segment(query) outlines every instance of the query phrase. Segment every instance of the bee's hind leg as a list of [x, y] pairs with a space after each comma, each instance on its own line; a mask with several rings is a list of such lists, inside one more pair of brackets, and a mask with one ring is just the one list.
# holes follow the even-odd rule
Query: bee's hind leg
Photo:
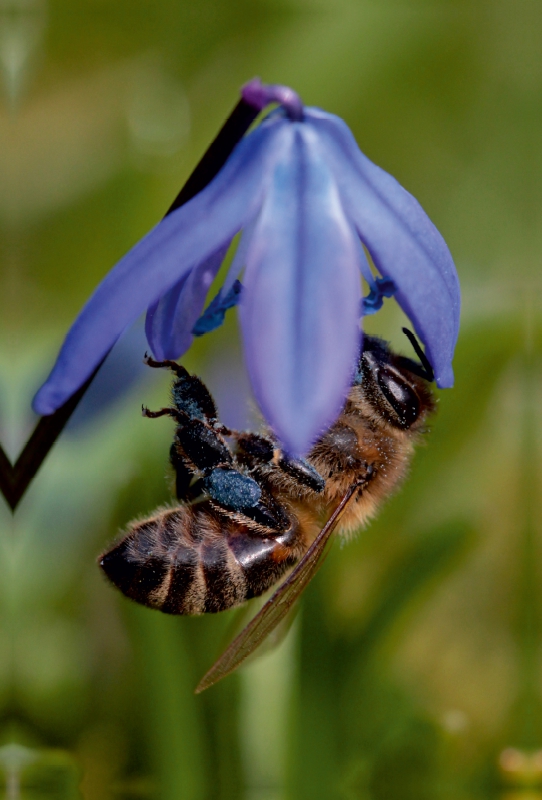
[[201, 478], [195, 479], [196, 473], [182, 457], [179, 453], [174, 441], [170, 448], [170, 462], [175, 474], [175, 493], [178, 500], [183, 501], [192, 501], [199, 497], [204, 492], [203, 482]]

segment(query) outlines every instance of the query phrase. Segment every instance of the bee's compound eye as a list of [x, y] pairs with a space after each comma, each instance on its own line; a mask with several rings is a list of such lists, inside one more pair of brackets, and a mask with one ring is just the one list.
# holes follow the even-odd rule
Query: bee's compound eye
[[420, 413], [420, 402], [418, 396], [412, 388], [395, 373], [390, 371], [385, 368], [381, 368], [378, 373], [378, 384], [385, 398], [397, 415], [399, 419], [400, 426], [407, 428], [411, 426], [417, 419]]

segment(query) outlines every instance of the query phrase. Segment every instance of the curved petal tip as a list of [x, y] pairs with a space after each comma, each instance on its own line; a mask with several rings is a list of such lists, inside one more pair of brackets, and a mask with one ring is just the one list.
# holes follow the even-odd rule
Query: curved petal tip
[[435, 374], [435, 380], [437, 387], [441, 389], [445, 389], [452, 388], [454, 384], [454, 373], [451, 364], [447, 364], [440, 372]]
[[50, 393], [47, 391], [48, 387], [44, 385], [35, 395], [32, 402], [32, 408], [35, 413], [41, 416], [47, 416], [53, 413], [57, 407], [54, 397], [49, 397]]

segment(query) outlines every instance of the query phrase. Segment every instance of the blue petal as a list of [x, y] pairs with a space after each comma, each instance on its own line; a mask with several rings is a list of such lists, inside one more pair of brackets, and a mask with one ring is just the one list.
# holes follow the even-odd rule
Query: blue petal
[[232, 288], [241, 271], [246, 266], [246, 256], [249, 248], [255, 225], [255, 219], [242, 231], [234, 257], [229, 268], [228, 273], [224, 282], [223, 291], [227, 295]]
[[190, 346], [193, 340], [192, 330], [201, 312], [209, 289], [227, 252], [228, 244], [220, 249], [208, 259], [202, 262], [163, 296], [158, 303], [149, 308], [146, 319], [146, 333], [149, 344], [156, 359], [178, 359]]
[[247, 365], [256, 398], [266, 418], [289, 452], [295, 456], [305, 454], [318, 435], [336, 419], [343, 405], [359, 353], [360, 335], [358, 319], [361, 285], [359, 270], [359, 246], [355, 232], [346, 219], [333, 178], [322, 157], [314, 133], [304, 124], [293, 123], [282, 131], [283, 148], [275, 168], [248, 252], [240, 311]]
[[109, 350], [123, 330], [147, 308], [153, 305], [192, 269], [230, 241], [240, 228], [257, 214], [262, 198], [263, 175], [274, 152], [274, 140], [288, 121], [277, 119], [256, 129], [241, 141], [214, 180], [189, 202], [165, 218], [118, 263], [97, 288], [70, 329], [52, 372], [35, 397], [34, 408], [38, 414], [51, 414], [79, 388]]
[[190, 273], [184, 275], [173, 287], [156, 302], [148, 308], [145, 320], [145, 332], [147, 341], [156, 360], [163, 360], [167, 358], [165, 354], [169, 349], [169, 342], [175, 319], [177, 305]]
[[381, 274], [391, 277], [397, 286], [397, 300], [412, 322], [420, 339], [425, 344], [427, 355], [434, 369], [437, 384], [444, 388], [453, 385], [453, 373], [451, 363], [459, 327], [460, 295], [458, 279], [454, 264], [445, 242], [416, 200], [392, 177], [374, 164], [360, 152], [350, 131], [343, 121], [316, 109], [309, 109], [306, 115], [307, 123], [318, 132], [336, 179], [340, 186], [340, 195], [346, 209]]
[[150, 376], [140, 356], [145, 349], [145, 336], [142, 321], [138, 320], [125, 333], [113, 348], [96, 378], [80, 402], [64, 429], [66, 433], [79, 436], [88, 432], [87, 426], [92, 427], [93, 423], [114, 408], [121, 399], [128, 395], [137, 383]]
[[359, 241], [359, 256], [360, 270], [363, 277], [366, 281], [371, 289], [372, 289], [376, 286], [375, 281], [375, 277], [372, 272], [365, 250]]

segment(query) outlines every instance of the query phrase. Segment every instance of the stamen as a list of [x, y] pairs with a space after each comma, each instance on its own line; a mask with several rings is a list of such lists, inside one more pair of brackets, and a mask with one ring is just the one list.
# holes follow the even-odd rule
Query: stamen
[[390, 298], [396, 293], [397, 287], [393, 280], [386, 277], [374, 279], [374, 286], [371, 286], [369, 294], [363, 298], [361, 305], [361, 315], [370, 315], [375, 313], [382, 307], [384, 297]]
[[221, 289], [205, 310], [201, 317], [197, 321], [192, 330], [193, 336], [200, 336], [213, 330], [223, 324], [226, 310], [237, 305], [240, 299], [243, 287], [239, 280], [236, 280], [229, 292], [227, 292], [223, 298]]

